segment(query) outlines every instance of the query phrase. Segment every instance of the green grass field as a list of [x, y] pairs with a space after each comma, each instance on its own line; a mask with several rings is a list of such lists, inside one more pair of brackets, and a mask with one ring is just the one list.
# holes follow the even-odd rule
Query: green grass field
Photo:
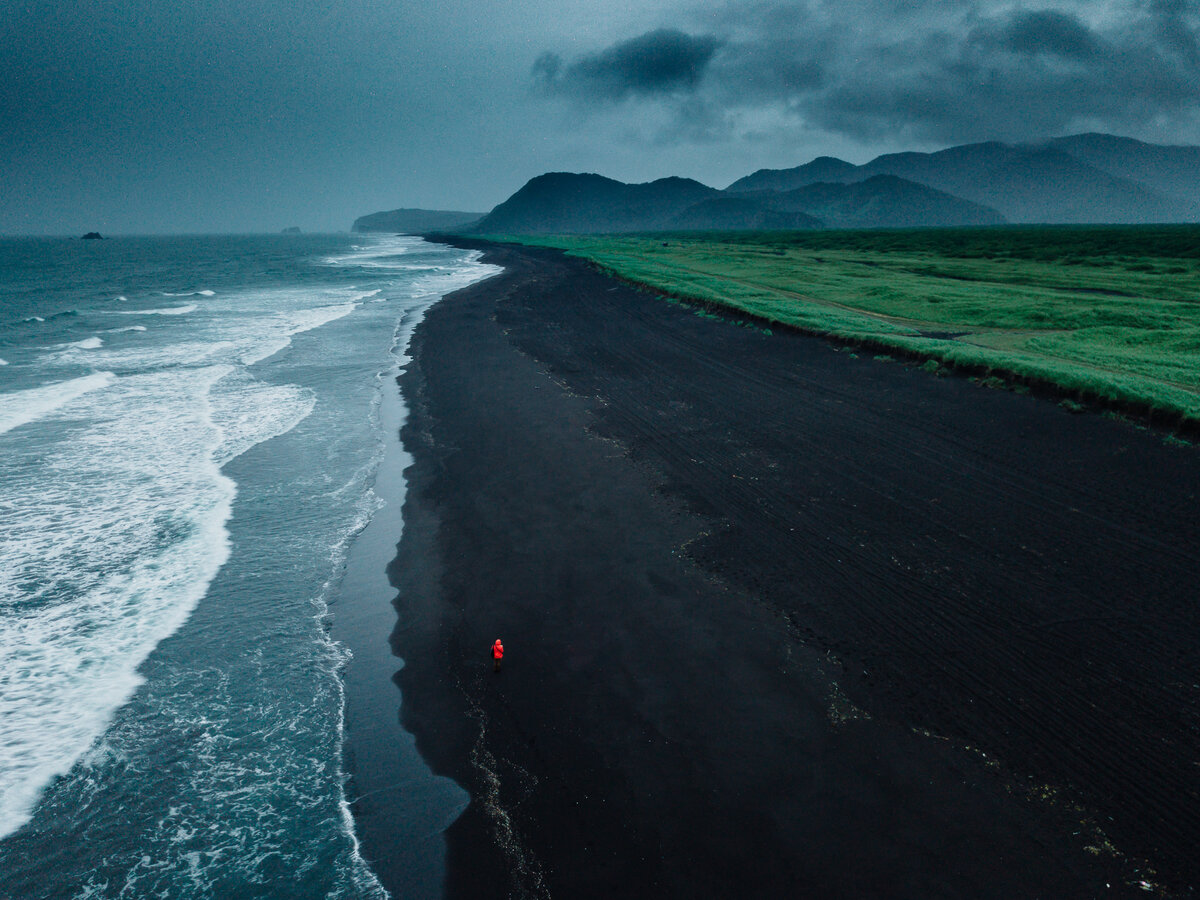
[[616, 275], [678, 300], [735, 311], [755, 320], [851, 340], [945, 363], [1057, 386], [1075, 395], [1200, 425], [1200, 225], [1173, 226], [1085, 226], [849, 231], [696, 233], [626, 236], [497, 236], [493, 239], [561, 248]]

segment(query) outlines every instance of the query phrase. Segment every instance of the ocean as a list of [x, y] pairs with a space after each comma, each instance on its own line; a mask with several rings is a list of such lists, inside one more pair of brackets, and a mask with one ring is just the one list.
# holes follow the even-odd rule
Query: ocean
[[[413, 327], [438, 297], [495, 272], [473, 253], [402, 236], [143, 237], [103, 241], [0, 238], [0, 897], [386, 897], [359, 848], [349, 805], [353, 789], [344, 760], [345, 676], [353, 650], [335, 639], [339, 603], [376, 604], [387, 623], [393, 597], [384, 578], [357, 578], [353, 598], [342, 596], [348, 558], [386, 504], [373, 490], [381, 464], [399, 452], [396, 429], [405, 412], [395, 383]], [[444, 826], [447, 792], [408, 746], [397, 812]], [[388, 528], [398, 529], [402, 492], [389, 491]], [[388, 671], [386, 628], [371, 652]], [[414, 884], [436, 883], [436, 871], [414, 874]], [[436, 854], [422, 853], [423, 866], [437, 868]]]

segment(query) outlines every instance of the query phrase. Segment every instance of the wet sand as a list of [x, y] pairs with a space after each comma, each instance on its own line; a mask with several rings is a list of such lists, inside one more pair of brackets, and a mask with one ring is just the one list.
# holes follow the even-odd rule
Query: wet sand
[[[402, 437], [412, 455], [403, 536], [389, 574], [398, 591], [393, 650], [402, 657], [403, 720], [432, 769], [464, 786], [472, 802], [447, 833], [448, 897], [1142, 897], [1141, 877], [1185, 895], [1200, 881], [1193, 843], [1200, 830], [1200, 617], [1196, 600], [1200, 453], [1121, 423], [840, 349], [820, 339], [774, 333], [704, 317], [613, 281], [555, 252], [490, 246], [488, 258], [507, 271], [437, 303], [415, 334], [402, 388], [412, 411]], [[493, 674], [488, 647], [500, 636], [508, 650], [501, 674]], [[368, 859], [383, 851], [387, 829], [363, 837]]]
[[398, 662], [387, 641], [396, 616], [389, 602], [392, 592], [386, 570], [396, 551], [396, 535], [404, 533], [403, 504], [406, 491], [404, 472], [411, 460], [400, 444], [399, 433], [406, 412], [398, 392], [383, 391], [379, 414], [385, 437], [384, 451], [372, 488], [385, 502], [353, 541], [332, 609], [331, 637], [350, 652], [340, 670], [344, 686], [345, 766], [350, 778], [345, 791], [359, 840], [368, 853], [372, 869], [396, 899], [423, 900], [441, 897], [445, 868], [444, 830], [461, 814], [469, 798], [452, 780], [434, 776], [415, 748], [414, 738], [400, 723], [401, 696], [392, 681]]

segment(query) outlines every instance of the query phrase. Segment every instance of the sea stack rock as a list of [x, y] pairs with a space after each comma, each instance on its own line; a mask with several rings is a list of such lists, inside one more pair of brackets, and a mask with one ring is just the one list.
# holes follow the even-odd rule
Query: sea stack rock
[[86, 240], [102, 240], [103, 236], [97, 232], [89, 232], [83, 235], [81, 239]]

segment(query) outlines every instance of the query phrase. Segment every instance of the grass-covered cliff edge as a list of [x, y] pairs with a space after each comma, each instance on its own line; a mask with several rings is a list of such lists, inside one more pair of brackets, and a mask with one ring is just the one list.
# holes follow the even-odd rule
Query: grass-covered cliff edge
[[757, 322], [837, 337], [889, 352], [935, 361], [929, 369], [945, 365], [1054, 387], [1076, 398], [1131, 410], [1196, 430], [1200, 425], [1200, 225], [1163, 226], [1031, 226], [998, 228], [657, 234], [653, 235], [490, 235], [490, 239], [556, 247], [671, 299], [734, 312]]

